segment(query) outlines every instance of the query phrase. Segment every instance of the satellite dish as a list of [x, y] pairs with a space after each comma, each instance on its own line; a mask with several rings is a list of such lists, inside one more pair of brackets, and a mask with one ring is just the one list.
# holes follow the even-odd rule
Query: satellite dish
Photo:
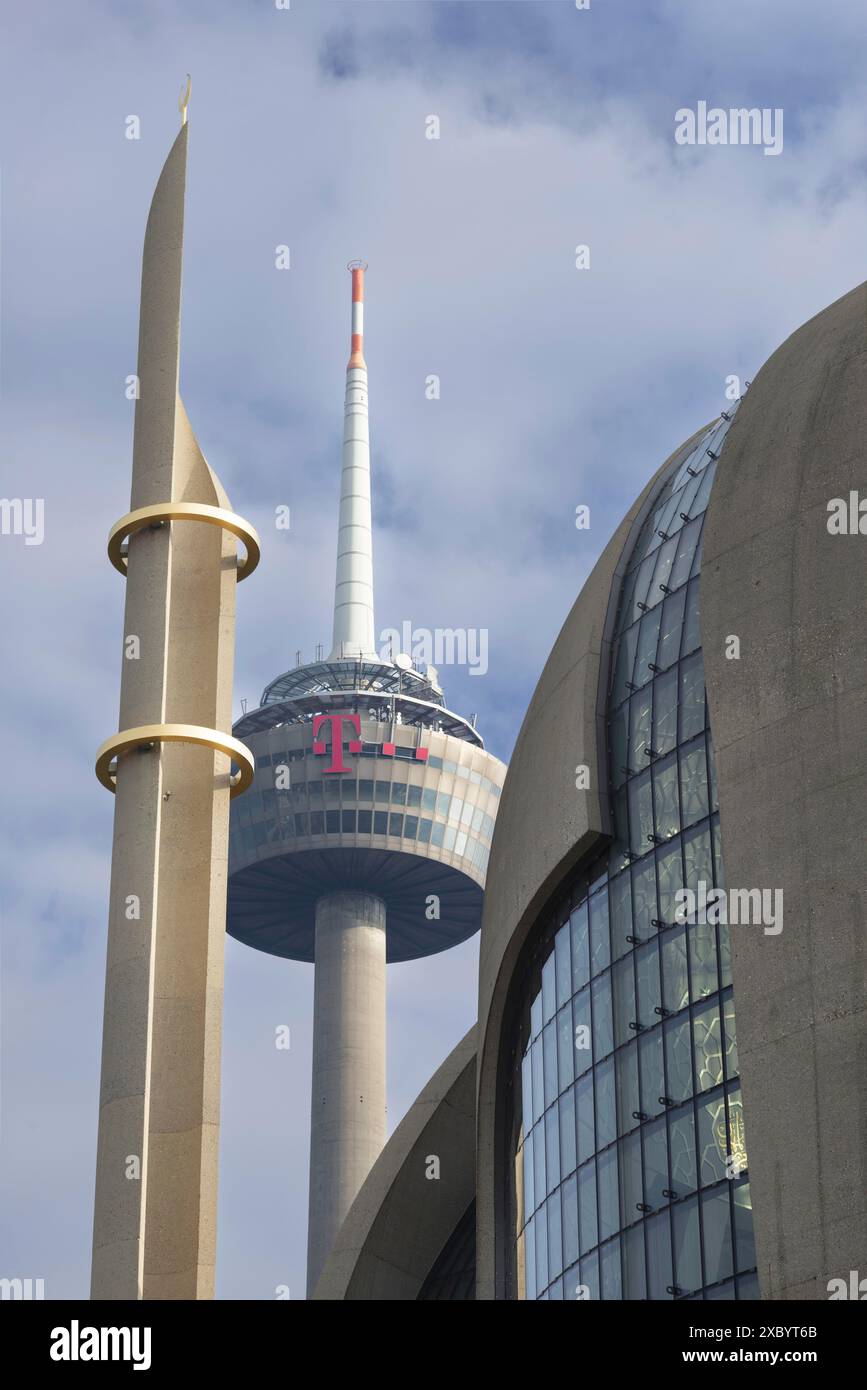
[[394, 664], [400, 671], [410, 671], [413, 667], [412, 657], [404, 653], [399, 653], [394, 659]]

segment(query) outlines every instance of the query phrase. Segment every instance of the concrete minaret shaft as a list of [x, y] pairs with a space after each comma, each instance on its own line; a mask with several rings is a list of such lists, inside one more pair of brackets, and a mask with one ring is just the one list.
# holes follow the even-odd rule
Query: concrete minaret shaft
[[[252, 781], [254, 765], [246, 749], [230, 736], [236, 584], [259, 558], [255, 532], [229, 509], [228, 497], [201, 453], [177, 391], [185, 180], [188, 130], [185, 122], [168, 156], [153, 197], [144, 244], [132, 480], [132, 510], [112, 529], [108, 555], [126, 577], [125, 657], [121, 664], [120, 732], [104, 742], [97, 756], [97, 776], [116, 793], [107, 952], [92, 1268], [93, 1299], [209, 1299], [214, 1295], [224, 940], [230, 794]], [[236, 535], [247, 541], [247, 564], [239, 571]], [[241, 783], [231, 777], [231, 758], [242, 766]]]
[[347, 365], [340, 506], [332, 651], [329, 659], [377, 659], [374, 635], [371, 499], [367, 369], [363, 353], [364, 262], [354, 261], [349, 264], [352, 275], [352, 322], [351, 355]]

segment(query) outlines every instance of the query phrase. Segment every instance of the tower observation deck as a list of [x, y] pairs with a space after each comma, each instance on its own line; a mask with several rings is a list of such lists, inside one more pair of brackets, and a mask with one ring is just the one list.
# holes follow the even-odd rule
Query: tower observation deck
[[363, 353], [363, 266], [353, 261], [352, 349], [347, 369], [333, 642], [329, 657], [285, 672], [265, 687], [259, 708], [245, 714], [232, 730], [255, 755], [255, 784], [231, 806], [227, 927], [231, 935], [260, 951], [315, 964], [308, 1265], [308, 1293], [312, 1292], [336, 1233], [386, 1138], [386, 1053], [385, 1040], [386, 964], [432, 955], [469, 938], [480, 926], [487, 861], [506, 766], [487, 752], [474, 723], [448, 709], [434, 667], [419, 671], [407, 655], [378, 655], [374, 635], [367, 374]]

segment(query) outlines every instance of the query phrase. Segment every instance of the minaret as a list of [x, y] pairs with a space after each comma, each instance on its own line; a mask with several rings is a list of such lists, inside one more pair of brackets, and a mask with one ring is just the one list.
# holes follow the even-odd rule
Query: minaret
[[363, 353], [364, 276], [367, 264], [358, 260], [349, 262], [352, 279], [351, 353], [346, 372], [341, 488], [332, 651], [328, 660], [377, 660], [374, 637], [371, 495], [367, 368]]
[[[204, 459], [177, 393], [189, 84], [181, 100], [183, 124], [164, 165], [151, 205], [144, 242], [130, 512], [111, 530], [108, 556], [126, 578], [119, 730], [97, 753], [97, 776], [116, 795], [110, 895], [93, 1244], [92, 1295], [94, 1299], [209, 1299], [214, 1292], [223, 974], [229, 799], [252, 781], [254, 761], [230, 731], [236, 584], [255, 567], [260, 549], [254, 530], [232, 511], [221, 484]], [[245, 541], [246, 558], [238, 564], [236, 537]]]

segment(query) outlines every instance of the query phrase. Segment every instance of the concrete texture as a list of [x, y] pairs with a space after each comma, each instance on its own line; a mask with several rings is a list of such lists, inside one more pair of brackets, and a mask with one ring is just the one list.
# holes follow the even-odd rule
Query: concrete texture
[[[415, 1300], [432, 1266], [474, 1197], [475, 1046], [476, 1028], [470, 1030], [429, 1081], [388, 1142], [357, 1195], [338, 1234], [313, 1295], [316, 1300]], [[440, 1178], [426, 1177], [432, 1155], [440, 1160]]]
[[327, 1255], [347, 1213], [386, 1140], [386, 906], [379, 898], [359, 891], [335, 893], [320, 899], [316, 907], [313, 1050], [307, 1280], [309, 1294], [315, 1287]]
[[[523, 948], [542, 909], [570, 870], [609, 833], [604, 721], [605, 680], [609, 664], [614, 605], [608, 603], [615, 585], [615, 606], [625, 559], [664, 472], [685, 454], [702, 433], [700, 429], [662, 465], [618, 527], [587, 580], [560, 633], [538, 683], [510, 761], [497, 818], [487, 878], [480, 949], [477, 1103], [477, 1299], [505, 1298], [503, 1227], [500, 1212], [506, 1186], [501, 1100], [506, 1039], [504, 1027], [510, 982]], [[590, 789], [576, 790], [576, 766], [590, 767]]]
[[[110, 898], [93, 1247], [93, 1299], [210, 1299], [214, 1289], [221, 1024], [230, 766], [227, 756], [202, 747], [168, 744], [124, 755], [118, 766]], [[229, 732], [237, 571], [235, 538], [215, 528], [182, 522], [136, 532], [130, 539], [123, 636], [140, 638], [140, 659], [123, 661], [119, 727], [182, 721]], [[175, 139], [154, 194], [144, 247], [131, 507], [189, 500], [228, 508], [228, 499], [198, 448], [177, 391], [184, 192], [188, 126]], [[140, 901], [140, 918], [126, 915], [130, 894]], [[132, 1159], [140, 1164], [140, 1176], [128, 1176]]]
[[[804, 325], [778, 349], [757, 375], [733, 422], [711, 497], [705, 528], [701, 585], [704, 661], [717, 767], [727, 886], [783, 888], [785, 925], [780, 936], [766, 936], [755, 926], [731, 927], [738, 1040], [760, 1285], [764, 1299], [826, 1298], [828, 1279], [867, 1272], [867, 896], [864, 847], [867, 818], [867, 535], [829, 535], [828, 500], [867, 493], [867, 286], [860, 286]], [[725, 638], [740, 637], [740, 660], [725, 659]]]

